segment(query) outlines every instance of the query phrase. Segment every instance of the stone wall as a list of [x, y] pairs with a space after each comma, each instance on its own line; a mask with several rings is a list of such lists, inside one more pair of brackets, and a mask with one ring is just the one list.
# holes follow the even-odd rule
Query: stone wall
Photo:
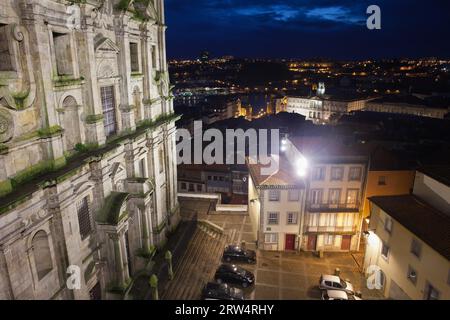
[[[74, 1], [26, 0], [14, 1], [0, 0], [0, 141], [0, 299], [93, 299], [94, 286], [101, 286], [101, 298], [121, 298], [135, 275], [144, 268], [152, 251], [165, 243], [167, 234], [179, 221], [176, 181], [175, 127], [165, 52], [165, 31], [162, 0], [150, 1]], [[68, 270], [80, 270], [80, 288], [72, 291], [73, 278]]]

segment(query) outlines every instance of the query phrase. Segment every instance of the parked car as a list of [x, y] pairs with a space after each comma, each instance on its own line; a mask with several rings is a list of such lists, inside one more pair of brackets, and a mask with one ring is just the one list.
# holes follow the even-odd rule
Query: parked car
[[246, 250], [236, 245], [230, 245], [225, 248], [223, 255], [223, 260], [227, 261], [228, 262], [234, 261], [238, 261], [255, 264], [256, 262], [256, 252], [251, 250]]
[[322, 275], [320, 279], [319, 286], [320, 290], [337, 290], [344, 291], [349, 294], [354, 295], [354, 290], [353, 285], [349, 282], [342, 280], [340, 277], [332, 275]]
[[211, 283], [206, 284], [202, 291], [202, 300], [244, 300], [244, 294], [241, 289], [235, 288], [223, 283], [222, 284], [210, 282]]
[[250, 286], [254, 284], [255, 280], [253, 273], [242, 268], [238, 266], [230, 264], [222, 264], [217, 270], [214, 277], [218, 283], [223, 283], [236, 284], [241, 286], [245, 288]]
[[362, 298], [361, 298], [356, 295], [352, 295], [340, 290], [323, 290], [321, 299], [324, 300], [362, 300]]

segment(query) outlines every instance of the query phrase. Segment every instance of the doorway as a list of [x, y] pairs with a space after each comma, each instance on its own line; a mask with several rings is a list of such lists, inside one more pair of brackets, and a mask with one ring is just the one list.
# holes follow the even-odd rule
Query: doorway
[[349, 251], [351, 246], [351, 240], [352, 236], [350, 235], [345, 235], [343, 236], [342, 237], [341, 250], [344, 250]]
[[308, 247], [307, 245], [308, 250], [313, 251], [317, 250], [316, 249], [317, 237], [317, 235], [309, 235], [308, 238]]
[[294, 234], [286, 234], [285, 245], [285, 250], [295, 250], [295, 243], [296, 235]]

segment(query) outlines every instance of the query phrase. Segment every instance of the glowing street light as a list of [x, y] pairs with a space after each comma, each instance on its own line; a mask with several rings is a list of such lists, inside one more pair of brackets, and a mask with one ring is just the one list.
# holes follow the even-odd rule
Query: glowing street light
[[303, 157], [302, 157], [297, 161], [296, 168], [298, 176], [302, 177], [306, 176], [307, 173], [308, 163], [307, 159]]

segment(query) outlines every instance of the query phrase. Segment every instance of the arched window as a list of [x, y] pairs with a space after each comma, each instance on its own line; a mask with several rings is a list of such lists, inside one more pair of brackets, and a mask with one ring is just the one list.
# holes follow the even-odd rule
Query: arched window
[[43, 231], [38, 231], [34, 236], [32, 240], [32, 247], [34, 258], [35, 265], [38, 277], [39, 281], [40, 280], [51, 271], [53, 267], [49, 243], [47, 234]]

